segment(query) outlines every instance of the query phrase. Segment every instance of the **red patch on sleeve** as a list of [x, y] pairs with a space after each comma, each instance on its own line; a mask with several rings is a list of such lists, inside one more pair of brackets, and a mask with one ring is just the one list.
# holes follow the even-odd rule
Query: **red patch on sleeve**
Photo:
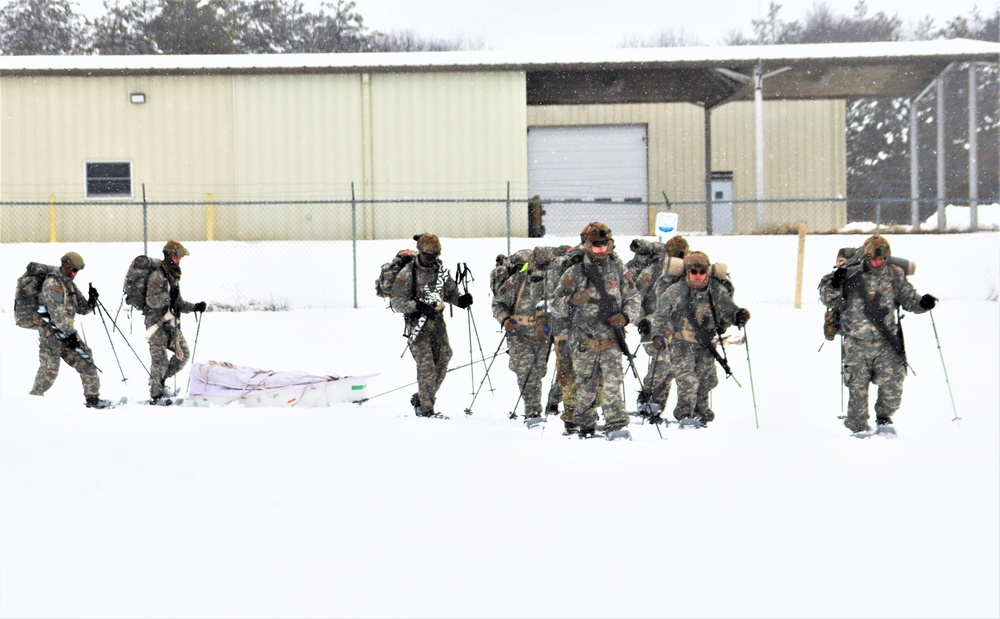
[[63, 292], [62, 288], [57, 284], [53, 284], [52, 289], [53, 291], [59, 293], [63, 293]]

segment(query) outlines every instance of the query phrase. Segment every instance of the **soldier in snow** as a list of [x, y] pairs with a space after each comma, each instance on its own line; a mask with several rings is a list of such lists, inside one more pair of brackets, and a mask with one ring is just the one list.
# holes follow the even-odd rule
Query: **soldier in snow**
[[546, 371], [546, 360], [550, 342], [547, 315], [536, 308], [544, 296], [544, 279], [542, 270], [534, 270], [532, 262], [533, 252], [529, 250], [520, 250], [511, 257], [513, 272], [497, 290], [492, 303], [493, 315], [505, 331], [509, 354], [509, 367], [516, 375], [520, 392], [524, 402], [524, 414], [526, 423], [542, 418], [541, 388]]
[[439, 259], [441, 251], [441, 243], [435, 234], [425, 233], [416, 237], [418, 256], [400, 270], [392, 289], [390, 304], [394, 311], [404, 314], [409, 349], [417, 367], [418, 392], [413, 394], [411, 401], [417, 416], [432, 417], [436, 415], [434, 408], [437, 393], [447, 373], [447, 367], [452, 355], [443, 314], [446, 301], [464, 309], [472, 305], [473, 299], [471, 293], [459, 294], [456, 283]]
[[565, 311], [569, 321], [569, 348], [576, 380], [577, 404], [573, 421], [583, 436], [593, 435], [598, 418], [598, 391], [602, 391], [605, 432], [609, 434], [626, 427], [629, 422], [622, 396], [622, 354], [627, 352], [623, 328], [640, 317], [639, 297], [620, 260], [612, 256], [613, 244], [611, 230], [603, 223], [593, 222], [582, 229], [581, 236], [586, 254], [581, 261], [569, 267], [560, 279], [554, 296], [565, 301], [560, 311]]
[[30, 395], [42, 396], [54, 384], [60, 368], [60, 360], [64, 360], [80, 374], [87, 407], [99, 409], [111, 408], [111, 403], [99, 397], [100, 380], [90, 347], [80, 340], [74, 325], [76, 314], [84, 315], [92, 312], [97, 305], [98, 293], [92, 286], [89, 297], [85, 297], [74, 281], [76, 274], [86, 266], [82, 258], [77, 252], [69, 252], [62, 257], [59, 269], [45, 276], [38, 294], [39, 366]]
[[147, 280], [145, 302], [142, 310], [151, 360], [149, 384], [150, 405], [171, 405], [174, 392], [165, 384], [166, 379], [178, 373], [188, 361], [190, 353], [186, 340], [181, 330], [180, 317], [181, 313], [202, 312], [206, 310], [206, 302], [190, 303], [182, 298], [180, 290], [181, 268], [181, 258], [191, 254], [180, 242], [170, 240], [163, 247], [163, 260], [159, 267], [152, 270]]
[[900, 308], [918, 314], [934, 309], [937, 299], [929, 294], [920, 295], [908, 281], [902, 268], [888, 262], [891, 252], [888, 241], [879, 234], [866, 239], [861, 252], [856, 253], [849, 261], [823, 277], [820, 284], [820, 299], [827, 307], [840, 312], [840, 323], [843, 335], [844, 379], [849, 391], [848, 410], [844, 425], [854, 433], [870, 431], [868, 404], [869, 383], [879, 386], [875, 404], [876, 422], [879, 426], [892, 426], [892, 416], [901, 405], [902, 385], [907, 369], [907, 365], [901, 330], [894, 312], [898, 313]]
[[718, 385], [715, 362], [726, 363], [718, 354], [712, 339], [733, 325], [743, 327], [750, 318], [749, 310], [735, 306], [729, 287], [722, 281], [710, 275], [711, 264], [706, 253], [696, 251], [687, 254], [684, 259], [685, 278], [666, 289], [658, 298], [651, 326], [653, 337], [652, 346], [658, 350], [667, 349], [677, 386], [677, 401], [673, 415], [679, 422], [690, 418], [703, 427], [716, 416], [709, 406], [709, 392]]
[[[671, 285], [683, 279], [683, 258], [689, 250], [688, 242], [681, 236], [677, 235], [669, 239], [665, 245], [665, 256], [660, 259], [655, 259], [638, 274], [635, 281], [636, 288], [639, 293], [643, 317], [636, 325], [643, 340], [648, 340], [651, 333], [651, 318], [655, 311], [658, 295]], [[643, 389], [638, 398], [638, 409], [641, 413], [652, 410], [649, 405], [656, 404], [655, 413], [651, 413], [654, 421], [664, 411], [669, 394], [673, 376], [668, 349], [657, 350], [648, 342], [643, 344], [649, 358], [647, 373], [643, 380]]]

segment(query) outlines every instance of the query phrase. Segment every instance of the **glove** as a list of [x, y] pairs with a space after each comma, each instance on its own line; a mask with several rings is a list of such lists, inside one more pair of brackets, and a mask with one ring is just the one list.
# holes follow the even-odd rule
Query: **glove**
[[920, 307], [924, 309], [929, 310], [934, 309], [938, 300], [937, 298], [929, 294], [924, 294], [921, 298], [919, 302]]
[[471, 293], [464, 293], [457, 298], [455, 305], [461, 309], [465, 309], [473, 304], [473, 298]]
[[97, 307], [99, 296], [97, 289], [91, 284], [89, 287], [88, 295], [88, 305], [92, 311]]
[[624, 326], [628, 324], [628, 317], [621, 313], [619, 313], [612, 316], [608, 319], [608, 323], [612, 326], [617, 329], [623, 328]]
[[416, 311], [428, 317], [432, 317], [436, 314], [437, 310], [435, 306], [430, 304], [423, 301], [418, 300], [414, 302], [416, 306]]
[[650, 322], [647, 318], [642, 318], [637, 324], [637, 329], [640, 335], [644, 338], [650, 335], [651, 333], [652, 326]]
[[584, 292], [577, 292], [572, 295], [569, 301], [571, 305], [576, 306], [582, 306], [587, 304], [590, 300], [590, 295]]
[[846, 278], [847, 268], [846, 266], [839, 266], [835, 271], [833, 277], [830, 282], [830, 285], [835, 288], [840, 288]]
[[550, 328], [546, 325], [540, 324], [536, 326], [535, 333], [536, 340], [539, 342], [547, 342], [549, 338], [549, 334]]
[[195, 312], [205, 312], [207, 306], [206, 302], [202, 301], [195, 304], [194, 309]]
[[750, 319], [750, 313], [746, 308], [741, 308], [736, 311], [734, 318], [734, 324], [738, 327], [744, 327]]
[[80, 348], [80, 344], [77, 333], [75, 332], [66, 336], [64, 342], [72, 349]]
[[503, 328], [508, 332], [513, 331], [517, 325], [516, 320], [511, 317], [507, 317], [502, 323]]
[[651, 340], [650, 344], [655, 350], [662, 351], [666, 349], [666, 342], [664, 336], [656, 336]]

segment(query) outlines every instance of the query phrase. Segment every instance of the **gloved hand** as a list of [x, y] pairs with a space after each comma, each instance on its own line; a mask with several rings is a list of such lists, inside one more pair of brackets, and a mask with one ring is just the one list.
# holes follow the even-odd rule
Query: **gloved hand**
[[929, 310], [934, 309], [937, 303], [938, 299], [930, 294], [924, 294], [921, 298], [919, 302], [920, 307], [924, 309]]
[[574, 306], [582, 306], [587, 304], [590, 300], [590, 295], [584, 292], [577, 292], [572, 295], [570, 299], [569, 303]]
[[652, 327], [651, 322], [646, 318], [642, 318], [637, 324], [637, 329], [640, 335], [644, 338], [650, 335]]
[[71, 349], [75, 349], [80, 347], [80, 343], [76, 332], [70, 334], [65, 338], [65, 342]]
[[666, 349], [666, 339], [662, 336], [654, 336], [651, 341], [650, 344], [655, 350], [662, 351]]
[[473, 298], [471, 293], [464, 293], [458, 297], [455, 303], [456, 306], [462, 309], [466, 309], [473, 304]]
[[205, 312], [207, 306], [206, 302], [202, 301], [195, 304], [194, 309], [195, 312]]
[[621, 313], [619, 313], [612, 316], [608, 319], [608, 323], [615, 328], [618, 329], [622, 328], [628, 324], [628, 317]]
[[833, 277], [830, 282], [830, 285], [835, 288], [840, 288], [846, 279], [847, 269], [846, 265], [837, 268], [834, 273]]
[[738, 327], [744, 327], [750, 319], [750, 313], [746, 308], [741, 308], [736, 311], [734, 318], [734, 324]]
[[420, 300], [416, 300], [415, 303], [417, 312], [426, 316], [432, 317], [436, 314], [437, 310], [435, 306]]
[[99, 294], [96, 288], [90, 283], [88, 294], [88, 305], [92, 311], [97, 307], [98, 304]]
[[549, 338], [550, 327], [544, 324], [537, 324], [535, 331], [535, 337], [538, 342], [547, 342]]
[[511, 317], [507, 317], [502, 323], [503, 328], [508, 332], [514, 331], [517, 325], [516, 320]]

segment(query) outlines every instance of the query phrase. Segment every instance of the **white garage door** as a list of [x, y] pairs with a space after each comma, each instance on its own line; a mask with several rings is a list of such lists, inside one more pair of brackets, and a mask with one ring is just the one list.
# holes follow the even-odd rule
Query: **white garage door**
[[608, 225], [616, 236], [648, 234], [648, 209], [644, 204], [648, 195], [647, 160], [647, 133], [645, 125], [608, 125], [604, 126], [568, 126], [530, 127], [528, 134], [528, 174], [529, 196], [539, 195], [543, 201], [571, 199], [600, 200], [602, 204], [545, 204], [543, 222], [547, 235], [566, 236], [577, 234], [587, 222], [599, 221]]

